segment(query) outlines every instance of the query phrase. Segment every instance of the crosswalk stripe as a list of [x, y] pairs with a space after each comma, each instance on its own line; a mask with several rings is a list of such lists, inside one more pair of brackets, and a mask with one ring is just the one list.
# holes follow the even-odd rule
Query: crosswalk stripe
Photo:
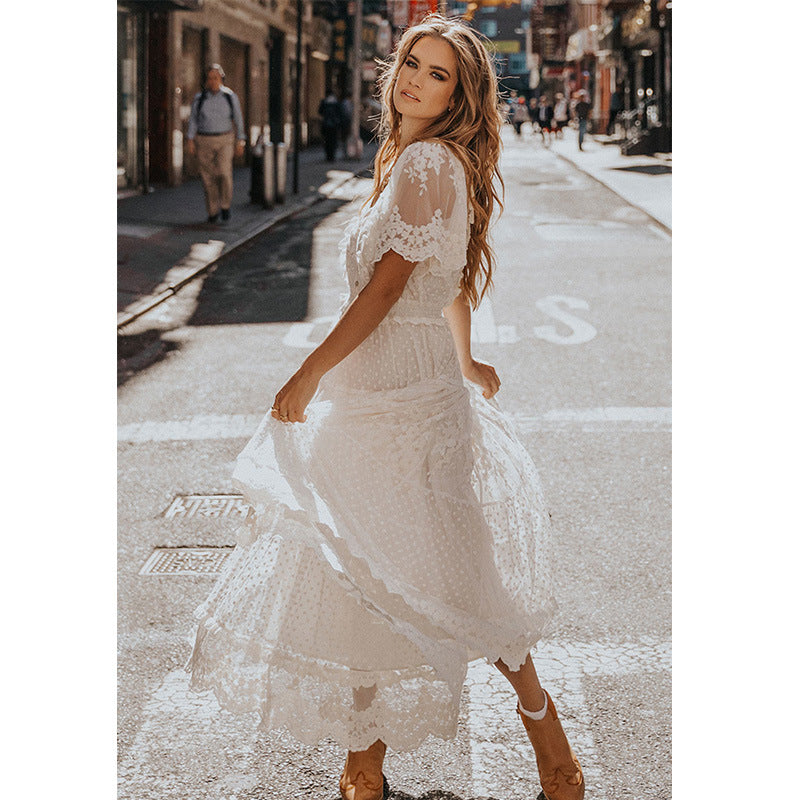
[[[668, 431], [671, 427], [671, 409], [667, 407], [609, 407], [605, 408], [570, 409], [555, 409], [540, 415], [512, 413], [508, 416], [524, 431], [543, 430], [559, 430], [565, 428], [576, 428], [588, 431], [642, 430], [655, 432]], [[122, 424], [117, 427], [117, 438], [118, 442], [143, 443], [166, 441], [187, 441], [244, 438], [250, 438], [264, 416], [260, 414], [242, 414], [238, 415], [197, 415], [187, 418], [160, 421], [152, 420]]]
[[[606, 642], [570, 643], [541, 643], [533, 655], [537, 672], [543, 685], [551, 695], [568, 738], [581, 763], [587, 785], [596, 800], [605, 800], [602, 771], [590, 725], [593, 715], [584, 695], [583, 676], [623, 675], [635, 672], [666, 671], [670, 669], [670, 644], [652, 639], [614, 644]], [[528, 774], [534, 779], [537, 773], [532, 748], [515, 712], [516, 698], [513, 690], [496, 668], [484, 661], [470, 664], [466, 682], [469, 694], [469, 714], [468, 719], [474, 795], [496, 796], [498, 774], [520, 774], [520, 763], [528, 763]]]
[[[184, 800], [189, 776], [180, 765], [203, 762], [203, 770], [224, 798], [237, 797], [242, 790], [251, 790], [263, 780], [265, 749], [258, 745], [257, 714], [238, 716], [221, 710], [212, 692], [194, 693], [188, 690], [189, 675], [181, 668], [170, 671], [144, 706], [141, 725], [119, 768], [119, 800], [135, 800], [158, 796], [160, 800]], [[633, 642], [542, 642], [532, 654], [541, 679], [556, 703], [565, 731], [582, 765], [588, 786], [596, 800], [608, 800], [603, 773], [590, 726], [596, 717], [586, 701], [583, 684], [586, 677], [668, 672], [671, 666], [671, 643], [652, 637], [643, 637]], [[469, 743], [471, 780], [464, 796], [507, 796], [507, 792], [525, 787], [525, 797], [538, 781], [532, 749], [514, 710], [515, 700], [512, 688], [494, 667], [482, 660], [469, 665], [466, 683], [468, 700], [461, 713], [466, 715]], [[298, 747], [292, 738], [281, 734], [269, 746]], [[310, 792], [291, 796], [319, 796], [309, 786]], [[386, 763], [400, 755], [388, 754]], [[330, 787], [321, 785], [317, 790], [326, 792]]]

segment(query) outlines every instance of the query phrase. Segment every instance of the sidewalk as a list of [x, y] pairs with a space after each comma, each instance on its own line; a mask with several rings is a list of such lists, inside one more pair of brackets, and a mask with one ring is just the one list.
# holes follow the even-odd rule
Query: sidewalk
[[378, 146], [365, 143], [362, 159], [358, 161], [342, 160], [326, 162], [321, 147], [312, 147], [300, 153], [298, 172], [298, 195], [292, 195], [293, 168], [291, 152], [288, 159], [286, 201], [269, 209], [250, 201], [251, 170], [249, 166], [234, 169], [234, 190], [230, 221], [218, 224], [208, 223], [200, 179], [190, 179], [180, 186], [160, 188], [146, 195], [140, 194], [117, 199], [117, 249], [117, 326], [121, 327], [167, 296], [227, 252], [283, 219], [323, 199], [336, 186], [369, 169]]
[[589, 135], [585, 138], [583, 152], [578, 149], [576, 129], [566, 128], [563, 139], [553, 139], [550, 150], [618, 194], [631, 204], [639, 208], [671, 232], [672, 228], [672, 177], [671, 154], [623, 156], [619, 145], [611, 143], [605, 144], [606, 137]]
[[[234, 193], [230, 221], [222, 224], [207, 224], [202, 188], [199, 179], [192, 179], [180, 186], [157, 189], [150, 194], [131, 196], [118, 200], [118, 271], [117, 275], [118, 327], [123, 326], [163, 298], [167, 297], [221, 256], [277, 222], [324, 198], [330, 189], [369, 169], [378, 146], [373, 143], [364, 147], [363, 157], [359, 162], [345, 160], [326, 162], [321, 148], [311, 148], [300, 153], [298, 195], [292, 195], [292, 153], [289, 158], [286, 201], [268, 210], [249, 201], [250, 167], [241, 167], [234, 170]], [[577, 148], [577, 131], [567, 128], [562, 139], [554, 139], [550, 150], [642, 210], [671, 233], [672, 225], [672, 180], [670, 155], [648, 156], [623, 156], [618, 145], [602, 143], [605, 137], [586, 135], [583, 152]]]

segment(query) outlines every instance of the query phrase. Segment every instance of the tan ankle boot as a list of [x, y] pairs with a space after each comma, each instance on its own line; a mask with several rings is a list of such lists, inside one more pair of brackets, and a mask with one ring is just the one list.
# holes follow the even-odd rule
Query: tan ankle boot
[[354, 752], [348, 751], [343, 773], [339, 782], [340, 791], [343, 800], [385, 800], [389, 790], [388, 782], [383, 774], [382, 769], [386, 747], [382, 740], [378, 740], [366, 750]]
[[518, 703], [517, 710], [535, 752], [540, 781], [543, 789], [537, 800], [584, 800], [585, 785], [581, 767], [568, 742], [549, 694], [544, 692], [547, 698], [547, 708], [543, 720], [532, 720], [521, 712]]

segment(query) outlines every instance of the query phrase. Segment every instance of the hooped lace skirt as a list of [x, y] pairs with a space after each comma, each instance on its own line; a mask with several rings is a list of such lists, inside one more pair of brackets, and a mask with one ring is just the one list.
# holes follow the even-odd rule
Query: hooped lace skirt
[[363, 372], [375, 336], [327, 376], [302, 425], [281, 425], [268, 414], [238, 460], [233, 478], [254, 508], [209, 598], [195, 612], [200, 626], [188, 665], [193, 690], [213, 690], [222, 707], [237, 712], [259, 712], [265, 730], [283, 727], [307, 745], [329, 737], [350, 750], [363, 750], [379, 738], [396, 751], [414, 750], [430, 735], [447, 740], [456, 735], [460, 696], [469, 660], [502, 660], [516, 670], [542, 635], [555, 612], [550, 571], [550, 524], [535, 466], [497, 405], [465, 385], [457, 370], [450, 339], [442, 357], [414, 367], [421, 380], [389, 388], [363, 388], [352, 376]]

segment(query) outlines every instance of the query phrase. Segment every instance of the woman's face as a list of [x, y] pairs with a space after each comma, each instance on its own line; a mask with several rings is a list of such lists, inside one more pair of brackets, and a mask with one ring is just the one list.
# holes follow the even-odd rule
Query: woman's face
[[414, 45], [399, 70], [392, 97], [396, 109], [403, 119], [416, 120], [423, 122], [437, 118], [448, 109], [449, 102], [457, 85], [457, 64], [455, 54], [451, 46], [444, 40], [427, 35], [420, 38]]

